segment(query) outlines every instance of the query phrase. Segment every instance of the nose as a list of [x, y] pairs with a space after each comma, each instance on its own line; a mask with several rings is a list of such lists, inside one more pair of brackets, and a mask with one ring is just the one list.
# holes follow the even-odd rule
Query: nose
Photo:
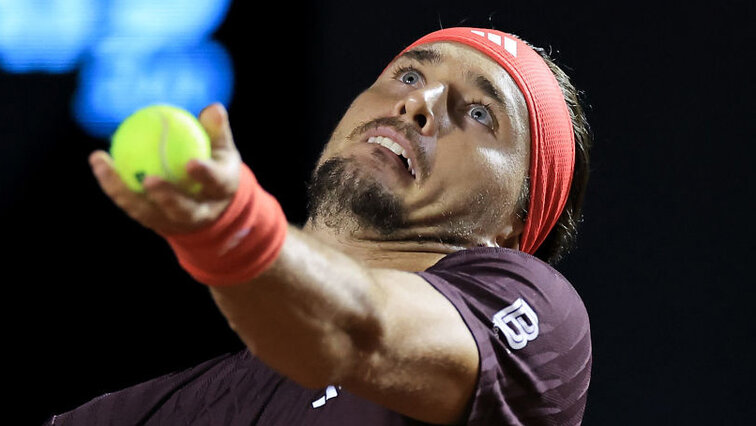
[[394, 108], [395, 115], [412, 121], [417, 126], [420, 133], [426, 136], [434, 135], [438, 131], [445, 121], [447, 116], [446, 108], [448, 91], [447, 86], [440, 82], [434, 84], [425, 86], [409, 93], [404, 97], [398, 101]]

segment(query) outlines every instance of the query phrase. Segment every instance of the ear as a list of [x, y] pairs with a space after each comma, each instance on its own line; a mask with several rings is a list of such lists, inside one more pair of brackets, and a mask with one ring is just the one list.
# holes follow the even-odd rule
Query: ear
[[495, 242], [495, 246], [519, 250], [520, 246], [520, 238], [524, 228], [524, 223], [518, 219], [514, 219], [513, 223], [508, 224], [496, 235]]
[[497, 237], [495, 243], [496, 241], [496, 246], [508, 248], [516, 250], [519, 250], [520, 244], [520, 234], [507, 238], [502, 236]]

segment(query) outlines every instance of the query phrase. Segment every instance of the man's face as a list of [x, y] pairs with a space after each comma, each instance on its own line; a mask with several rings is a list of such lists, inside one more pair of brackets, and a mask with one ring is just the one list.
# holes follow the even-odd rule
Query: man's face
[[[498, 64], [477, 50], [460, 44], [443, 42], [422, 45], [396, 59], [378, 78], [375, 83], [356, 98], [338, 125], [320, 157], [309, 186], [309, 226], [326, 226], [362, 239], [382, 240], [435, 241], [459, 246], [496, 245], [515, 247], [523, 224], [517, 216], [517, 203], [529, 168], [530, 140], [527, 108], [523, 95], [506, 71]], [[410, 162], [392, 151], [403, 152]]]

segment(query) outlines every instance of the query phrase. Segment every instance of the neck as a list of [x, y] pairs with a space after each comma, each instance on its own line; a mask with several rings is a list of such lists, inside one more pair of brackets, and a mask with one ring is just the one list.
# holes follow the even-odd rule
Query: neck
[[465, 248], [438, 242], [398, 241], [386, 241], [374, 239], [356, 237], [352, 234], [336, 232], [333, 228], [315, 226], [309, 219], [301, 229], [306, 233], [316, 237], [322, 242], [343, 252], [348, 254], [368, 267], [377, 268], [391, 268], [411, 272], [422, 271], [433, 265], [446, 255]]

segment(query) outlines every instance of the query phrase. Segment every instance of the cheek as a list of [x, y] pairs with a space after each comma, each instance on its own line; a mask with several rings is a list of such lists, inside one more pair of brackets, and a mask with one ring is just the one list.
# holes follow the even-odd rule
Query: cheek
[[391, 112], [391, 99], [384, 96], [377, 90], [371, 88], [360, 94], [351, 104], [337, 125], [323, 153], [329, 156], [338, 152], [346, 146], [356, 141], [349, 140], [349, 137], [356, 129], [362, 125], [378, 118], [390, 116]]
[[511, 155], [507, 155], [500, 151], [491, 148], [482, 147], [478, 148], [476, 153], [479, 159], [480, 168], [489, 175], [493, 176], [494, 180], [500, 181], [506, 179], [509, 174], [513, 171], [513, 163]]
[[383, 117], [390, 115], [392, 110], [392, 106], [395, 102], [396, 97], [387, 92], [380, 87], [371, 87], [359, 95], [350, 106], [344, 117], [351, 117], [352, 119], [364, 122], [372, 120], [376, 118]]
[[[513, 205], [519, 196], [520, 190], [524, 177], [519, 157], [508, 152], [488, 147], [478, 147], [470, 151], [454, 153], [450, 153], [450, 158], [446, 159], [447, 166], [457, 169], [451, 181], [466, 182], [468, 188], [476, 187], [487, 188], [485, 192], [489, 193], [492, 197], [502, 200], [510, 200]], [[460, 166], [460, 158], [465, 158], [464, 167]], [[471, 185], [470, 182], [477, 182]]]
[[488, 148], [479, 148], [478, 151], [482, 161], [482, 169], [487, 169], [487, 172], [492, 176], [508, 197], [519, 197], [521, 186], [525, 178], [526, 170], [523, 168], [525, 159], [518, 153], [503, 152], [499, 150]]

